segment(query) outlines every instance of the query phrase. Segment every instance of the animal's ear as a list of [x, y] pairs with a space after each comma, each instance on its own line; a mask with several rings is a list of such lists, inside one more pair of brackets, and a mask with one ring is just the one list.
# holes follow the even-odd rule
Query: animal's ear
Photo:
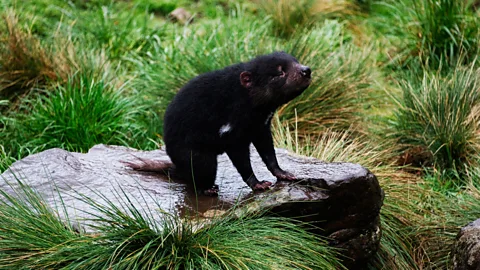
[[240, 75], [240, 81], [242, 85], [243, 86], [248, 89], [252, 87], [252, 75], [251, 73], [247, 71], [243, 71]]

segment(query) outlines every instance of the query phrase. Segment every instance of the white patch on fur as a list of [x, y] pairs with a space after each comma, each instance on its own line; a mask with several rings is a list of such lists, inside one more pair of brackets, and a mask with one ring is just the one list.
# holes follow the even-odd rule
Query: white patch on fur
[[227, 133], [232, 129], [232, 126], [228, 123], [220, 127], [219, 131], [219, 135], [222, 136]]
[[267, 117], [264, 124], [267, 125], [268, 125], [269, 122], [272, 118], [274, 114], [272, 111]]

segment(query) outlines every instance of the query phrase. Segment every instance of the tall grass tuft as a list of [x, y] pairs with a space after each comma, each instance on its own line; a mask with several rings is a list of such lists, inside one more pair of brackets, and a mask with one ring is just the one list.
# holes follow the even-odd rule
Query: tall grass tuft
[[[460, 229], [476, 219], [480, 216], [480, 209], [478, 202], [480, 195], [480, 190], [473, 186], [468, 186], [464, 191], [456, 193], [451, 192], [447, 195], [442, 195], [439, 193], [432, 193], [430, 197], [425, 197], [423, 201], [422, 206], [427, 209], [424, 220], [421, 225], [416, 228], [414, 234], [420, 241], [419, 249], [423, 249], [425, 253], [424, 257], [419, 260], [419, 265], [422, 264], [430, 269], [451, 269], [452, 265], [452, 247], [456, 240]], [[479, 182], [478, 175], [469, 175], [469, 181]]]
[[73, 228], [66, 223], [60, 220], [57, 213], [50, 208], [46, 202], [42, 200], [38, 194], [30, 188], [20, 183], [21, 188], [12, 190], [15, 192], [8, 193], [4, 190], [0, 190], [0, 218], [0, 228], [1, 232], [0, 241], [0, 269], [24, 269], [28, 266], [39, 268], [54, 268], [58, 269], [65, 266], [64, 259], [60, 259], [59, 256], [47, 256], [52, 255], [64, 254], [67, 258], [69, 246], [74, 246], [77, 241], [82, 242], [81, 237], [75, 232]]
[[258, 3], [262, 10], [271, 17], [273, 22], [272, 27], [275, 35], [289, 36], [295, 32], [297, 28], [300, 28], [312, 23], [310, 10], [315, 2], [314, 0], [302, 0], [298, 1], [292, 0], [282, 0], [278, 1], [270, 0], [259, 0]]
[[56, 89], [38, 97], [25, 105], [31, 108], [31, 112], [26, 112], [23, 117], [15, 123], [25, 143], [42, 146], [46, 148], [59, 147], [72, 151], [86, 151], [92, 146], [99, 143], [124, 145], [136, 139], [142, 128], [136, 124], [136, 116], [142, 115], [144, 108], [140, 106], [130, 97], [124, 95], [124, 85], [117, 89], [102, 80], [98, 81], [85, 75], [71, 77], [65, 86], [59, 85]]
[[431, 62], [445, 60], [452, 63], [461, 55], [465, 55], [471, 57], [477, 52], [477, 48], [479, 44], [479, 38], [478, 21], [477, 16], [473, 13], [469, 7], [468, 1], [444, 0], [423, 0], [421, 1], [414, 1], [415, 14], [419, 24], [419, 31], [418, 35], [420, 39], [419, 49], [420, 57], [425, 60], [430, 60]]
[[70, 67], [67, 63], [65, 57], [56, 55], [52, 49], [47, 47], [43, 44], [30, 32], [22, 29], [18, 22], [17, 16], [13, 10], [8, 10], [3, 17], [7, 31], [6, 35], [1, 35], [2, 42], [0, 42], [0, 98], [12, 99], [17, 96], [24, 94], [34, 87], [47, 84], [50, 81], [61, 80], [66, 79], [70, 71]]
[[159, 22], [153, 27], [151, 26], [152, 20], [150, 15], [146, 10], [142, 10], [136, 6], [130, 7], [129, 10], [117, 8], [112, 0], [109, 4], [99, 6], [91, 12], [83, 13], [77, 10], [73, 12], [73, 19], [78, 20], [78, 23], [72, 27], [72, 33], [74, 37], [83, 41], [81, 42], [92, 44], [95, 49], [106, 51], [110, 60], [119, 60], [131, 54], [144, 54], [149, 50], [153, 41], [164, 36], [164, 27]]
[[379, 29], [383, 37], [387, 36], [389, 41], [393, 43], [396, 48], [391, 48], [388, 53], [392, 61], [392, 67], [397, 68], [414, 63], [426, 64], [435, 68], [442, 65], [451, 65], [455, 66], [459, 58], [466, 62], [473, 61], [478, 51], [479, 37], [479, 21], [471, 6], [472, 1], [441, 0], [404, 0], [400, 1], [388, 0], [374, 2], [372, 6], [379, 16], [373, 19], [375, 28]]
[[[67, 269], [232, 269], [314, 269], [318, 267], [322, 269], [343, 269], [337, 258], [336, 252], [328, 247], [325, 240], [306, 231], [299, 223], [286, 218], [259, 216], [258, 214], [229, 214], [217, 217], [209, 221], [190, 220], [134, 207], [130, 198], [123, 196], [124, 200], [119, 206], [107, 200], [100, 202], [78, 194], [100, 213], [91, 220], [94, 233], [88, 233], [73, 230], [67, 221], [62, 221], [57, 213], [48, 207], [46, 202], [28, 186], [23, 185], [14, 195], [1, 191], [0, 210], [0, 269], [37, 269], [44, 268]], [[121, 190], [116, 195], [124, 194]]]
[[424, 70], [422, 77], [417, 80], [415, 71], [402, 82], [403, 96], [399, 101], [400, 106], [396, 113], [396, 136], [406, 143], [423, 146], [432, 153], [436, 167], [441, 172], [446, 170], [463, 171], [467, 165], [474, 165], [480, 148], [480, 123], [479, 119], [480, 101], [479, 86], [480, 70], [473, 64], [468, 67], [458, 66], [447, 73], [440, 71], [433, 73]]
[[270, 17], [272, 21], [272, 29], [274, 35], [284, 37], [290, 37], [296, 33], [310, 28], [319, 22], [321, 22], [327, 19], [345, 18], [346, 16], [355, 14], [358, 10], [358, 6], [353, 1], [347, 0], [302, 0], [298, 1], [292, 0], [282, 0], [278, 1], [270, 0], [257, 0], [257, 2], [262, 11]]

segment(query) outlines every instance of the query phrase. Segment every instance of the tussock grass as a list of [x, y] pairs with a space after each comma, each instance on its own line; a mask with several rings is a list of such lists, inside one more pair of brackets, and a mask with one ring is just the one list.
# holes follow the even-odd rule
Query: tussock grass
[[31, 106], [32, 112], [26, 115], [19, 124], [28, 142], [34, 145], [43, 145], [47, 148], [54, 147], [60, 147], [73, 151], [85, 151], [97, 143], [116, 144], [126, 144], [140, 132], [140, 127], [135, 124], [136, 116], [141, 114], [144, 108], [140, 106], [131, 98], [122, 95], [124, 85], [116, 89], [104, 81], [98, 81], [87, 76], [71, 77], [66, 86], [60, 86], [54, 91], [38, 97]]
[[[38, 268], [61, 267], [65, 259], [58, 255], [62, 254], [67, 255], [68, 254], [65, 243], [75, 244], [74, 240], [80, 240], [81, 238], [72, 228], [58, 218], [58, 215], [40, 198], [38, 194], [28, 187], [22, 185], [21, 190], [17, 190], [10, 194], [1, 189], [0, 212], [1, 219], [0, 224], [2, 235], [0, 238], [1, 245], [0, 252], [0, 269], [22, 269], [29, 265], [34, 266], [38, 266]], [[58, 256], [47, 256], [47, 254], [55, 254]], [[17, 198], [16, 195], [21, 195], [22, 199]]]
[[[170, 215], [141, 210], [134, 207], [131, 200], [121, 190], [116, 194], [125, 199], [121, 205], [115, 205], [107, 199], [103, 202], [93, 201], [85, 196], [81, 197], [100, 213], [92, 218], [94, 233], [86, 233], [72, 229], [69, 219], [65, 222], [60, 219], [58, 213], [50, 208], [34, 190], [22, 184], [12, 195], [1, 190], [0, 210], [0, 269], [48, 268], [63, 269], [234, 269], [313, 269], [319, 267], [323, 269], [344, 269], [335, 257], [335, 251], [328, 247], [324, 240], [308, 232], [297, 222], [283, 218], [260, 216], [256, 214], [235, 215], [231, 213], [202, 224], [194, 220], [184, 220]], [[161, 215], [159, 219], [153, 215]]]
[[[263, 20], [257, 21], [242, 17], [246, 16], [242, 10], [236, 10], [230, 17], [204, 24], [184, 27], [178, 27], [174, 30], [176, 38], [172, 40], [157, 40], [147, 61], [137, 58], [130, 59], [139, 64], [140, 80], [147, 80], [156, 89], [160, 89], [164, 91], [176, 91], [188, 81], [199, 74], [215, 70], [242, 61], [247, 61], [260, 54], [269, 53], [275, 48], [276, 39], [268, 35], [269, 20]], [[258, 39], [260, 35], [264, 39]]]
[[479, 123], [478, 119], [480, 106], [479, 85], [480, 71], [473, 64], [467, 67], [459, 66], [445, 74], [440, 70], [434, 73], [423, 70], [423, 76], [417, 80], [415, 73], [402, 82], [403, 96], [399, 102], [400, 106], [396, 113], [396, 123], [397, 135], [403, 142], [426, 147], [433, 155], [436, 167], [440, 172], [451, 170], [461, 172], [465, 170], [465, 166], [471, 166], [476, 165], [477, 154], [480, 150]]
[[280, 147], [288, 149], [300, 155], [312, 156], [328, 162], [339, 162], [343, 161], [362, 164], [365, 167], [372, 169], [384, 165], [390, 165], [398, 151], [393, 144], [387, 147], [388, 142], [383, 142], [384, 145], [380, 144], [373, 144], [370, 139], [348, 130], [344, 131], [326, 130], [317, 137], [305, 137], [300, 134], [301, 131], [297, 129], [291, 129], [289, 124], [282, 122], [277, 115], [273, 124], [273, 135], [275, 144]]
[[381, 186], [385, 193], [384, 205], [381, 210], [382, 236], [379, 251], [369, 265], [369, 269], [448, 269], [451, 264], [450, 252], [459, 229], [478, 217], [480, 209], [477, 202], [480, 197], [480, 192], [478, 188], [480, 181], [480, 175], [478, 167], [470, 167], [464, 177], [467, 188], [459, 192], [438, 192], [433, 190], [431, 180], [421, 178], [406, 172], [402, 168], [395, 165], [395, 158], [401, 149], [397, 142], [381, 140], [376, 137], [368, 137], [360, 136], [354, 132], [340, 132], [332, 130], [325, 130], [321, 136], [314, 139], [299, 137], [298, 130], [293, 130], [285, 123], [280, 123], [278, 116], [274, 122], [274, 137], [276, 145], [289, 149], [299, 154], [313, 156], [329, 162], [351, 162], [358, 163], [371, 170], [377, 177]]
[[456, 59], [462, 55], [472, 56], [478, 46], [479, 38], [478, 24], [476, 15], [470, 10], [468, 1], [442, 0], [438, 1], [432, 0], [422, 0], [414, 3], [416, 17], [419, 23], [419, 31], [418, 35], [421, 41], [419, 49], [420, 57], [426, 60], [434, 61]]
[[[414, 233], [420, 240], [420, 244], [419, 249], [424, 249], [423, 258], [418, 259], [419, 265], [427, 266], [433, 269], [450, 269], [452, 266], [451, 254], [452, 248], [460, 228], [477, 219], [480, 214], [480, 208], [477, 201], [480, 197], [480, 189], [470, 186], [463, 191], [459, 192], [453, 192], [443, 196], [438, 193], [432, 193], [431, 196], [424, 198], [423, 203], [424, 207], [429, 211], [421, 225], [417, 227]], [[478, 183], [479, 180], [478, 175], [473, 179], [469, 179]]]
[[104, 50], [107, 54], [110, 60], [119, 60], [132, 54], [143, 54], [150, 50], [152, 42], [164, 36], [163, 32], [165, 31], [164, 27], [160, 24], [156, 24], [157, 27], [151, 27], [152, 20], [148, 13], [144, 10], [140, 10], [137, 5], [135, 6], [120, 10], [112, 2], [105, 5], [101, 5], [91, 12], [85, 14], [84, 12], [76, 11], [72, 14], [77, 21], [72, 30], [72, 35], [86, 43], [90, 43], [96, 50]]
[[474, 13], [470, 1], [440, 0], [427, 0], [415, 1], [411, 0], [393, 1], [381, 1], [371, 4], [379, 16], [372, 20], [374, 27], [380, 30], [382, 34], [388, 36], [394, 47], [389, 51], [392, 68], [397, 68], [419, 62], [435, 68], [442, 65], [451, 65], [455, 66], [459, 58], [467, 62], [474, 60], [477, 51], [479, 39], [478, 18]]
[[344, 18], [355, 14], [359, 12], [358, 6], [355, 1], [343, 0], [286, 0], [275, 1], [273, 0], [257, 0], [258, 5], [264, 13], [268, 15], [272, 21], [272, 29], [274, 34], [283, 37], [289, 37], [305, 28], [310, 28], [317, 23], [327, 19], [340, 18]]
[[316, 15], [321, 15], [328, 18], [345, 18], [349, 16], [357, 14], [359, 10], [359, 5], [368, 5], [367, 1], [349, 0], [315, 0], [312, 5], [310, 10], [311, 14]]
[[270, 0], [259, 0], [258, 3], [263, 12], [271, 16], [273, 22], [272, 27], [274, 33], [279, 35], [288, 36], [294, 33], [298, 27], [304, 27], [308, 24], [312, 23], [310, 10], [315, 1], [313, 0], [302, 0], [298, 1], [290, 0], [282, 0], [278, 1]]
[[45, 46], [32, 33], [25, 30], [19, 25], [17, 16], [13, 10], [9, 10], [4, 14], [3, 19], [6, 25], [7, 33], [0, 36], [2, 40], [0, 43], [0, 97], [10, 99], [26, 93], [33, 88], [41, 85], [45, 85], [50, 81], [64, 80], [71, 71], [64, 55], [56, 54], [52, 49]]

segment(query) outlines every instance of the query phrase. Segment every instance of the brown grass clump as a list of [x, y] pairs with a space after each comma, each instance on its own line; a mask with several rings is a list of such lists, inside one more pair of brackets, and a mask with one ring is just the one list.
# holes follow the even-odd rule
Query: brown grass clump
[[279, 35], [286, 36], [292, 35], [299, 28], [313, 24], [314, 22], [329, 18], [341, 18], [358, 13], [359, 9], [357, 5], [351, 1], [347, 0], [257, 0], [258, 5], [264, 12], [270, 16], [273, 22], [274, 32]]
[[12, 100], [19, 96], [26, 94], [34, 87], [46, 84], [51, 81], [65, 81], [70, 73], [71, 67], [68, 62], [68, 45], [63, 44], [60, 52], [56, 52], [55, 48], [46, 48], [31, 32], [23, 30], [18, 21], [18, 18], [13, 11], [7, 11], [3, 17], [6, 28], [6, 33], [0, 33], [0, 97]]
[[315, 0], [310, 10], [311, 14], [322, 14], [341, 17], [358, 13], [359, 7], [353, 1], [349, 0]]
[[271, 17], [273, 24], [274, 32], [279, 35], [288, 36], [294, 33], [296, 29], [299, 25], [304, 25], [309, 23], [311, 14], [310, 13], [310, 8], [314, 1], [312, 0], [278, 0], [280, 1], [272, 0], [258, 0], [258, 4], [263, 11]]

